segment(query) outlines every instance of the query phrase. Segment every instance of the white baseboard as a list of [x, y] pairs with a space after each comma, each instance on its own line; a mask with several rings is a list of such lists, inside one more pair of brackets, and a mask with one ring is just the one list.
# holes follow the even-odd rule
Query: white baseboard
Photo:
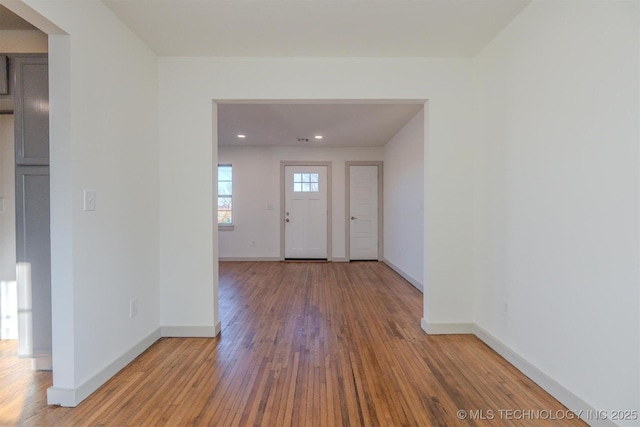
[[75, 407], [92, 393], [95, 391], [118, 372], [142, 353], [161, 337], [160, 329], [157, 329], [150, 334], [91, 378], [77, 388], [73, 389], [64, 389], [53, 387], [47, 388], [47, 403], [50, 405], [59, 405], [67, 407]]
[[76, 389], [66, 389], [54, 387], [47, 388], [47, 403], [50, 405], [58, 405], [66, 407], [75, 407], [101, 386], [123, 368], [146, 350], [155, 342], [162, 337], [215, 337], [220, 333], [221, 323], [219, 322], [214, 326], [164, 326], [154, 331], [87, 381]]
[[217, 336], [220, 331], [220, 322], [214, 326], [161, 326], [161, 337], [213, 337]]
[[431, 335], [448, 334], [473, 334], [473, 323], [448, 323], [428, 322], [426, 319], [422, 318], [421, 323], [421, 327], [426, 333]]
[[48, 353], [42, 354], [35, 354], [32, 359], [32, 369], [35, 370], [51, 371], [53, 368], [52, 354], [50, 350]]
[[598, 412], [590, 405], [560, 384], [551, 377], [542, 371], [478, 325], [473, 324], [473, 333], [481, 340], [524, 374], [541, 387], [592, 427], [612, 427], [617, 425], [610, 420], [595, 419]]
[[268, 262], [281, 261], [281, 257], [219, 257], [218, 260], [223, 262], [230, 261], [234, 261], [255, 262], [262, 262], [266, 261]]
[[412, 285], [423, 293], [424, 293], [424, 287], [422, 283], [412, 277], [401, 269], [385, 258], [383, 258], [382, 261], [393, 270]]
[[[283, 259], [279, 257], [219, 257], [218, 260], [222, 262], [276, 262], [283, 261]], [[327, 261], [331, 262], [349, 262], [349, 259], [344, 257], [339, 258], [332, 258]]]
[[438, 323], [428, 322], [424, 317], [421, 321], [421, 328], [428, 334], [473, 334], [520, 371], [592, 427], [613, 427], [617, 425], [612, 421], [607, 419], [597, 419], [598, 411], [527, 360], [512, 350], [506, 345], [475, 323]]

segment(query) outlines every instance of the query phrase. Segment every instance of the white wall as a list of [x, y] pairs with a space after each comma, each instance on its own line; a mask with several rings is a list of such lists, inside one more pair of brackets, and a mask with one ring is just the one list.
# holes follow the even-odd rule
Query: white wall
[[[75, 403], [110, 375], [119, 362], [136, 354], [161, 325], [181, 334], [214, 334], [218, 326], [217, 281], [218, 232], [215, 225], [216, 105], [211, 100], [258, 100], [315, 99], [338, 100], [428, 99], [424, 162], [425, 304], [423, 328], [436, 333], [474, 322], [597, 409], [609, 409], [638, 406], [638, 346], [638, 64], [638, 12], [636, 3], [534, 3], [477, 59], [477, 92], [474, 88], [473, 59], [162, 58], [158, 60], [99, 2], [27, 1], [70, 35], [50, 37], [52, 144], [52, 231], [54, 334], [54, 386], [49, 402]], [[83, 212], [81, 193], [86, 188], [97, 190], [97, 212]], [[129, 319], [129, 300], [139, 298], [140, 315]], [[478, 97], [478, 110], [473, 110], [473, 93]], [[501, 314], [505, 300], [510, 311]]]
[[[477, 108], [480, 126], [477, 145], [475, 223], [475, 323], [527, 361], [596, 410], [640, 410], [639, 291], [639, 194], [638, 105], [639, 83], [638, 2], [533, 2], [477, 58]], [[638, 425], [635, 420], [624, 425]]]
[[16, 281], [16, 237], [15, 222], [16, 218], [15, 213], [15, 176], [14, 143], [14, 119], [13, 115], [0, 115], [0, 196], [3, 200], [0, 206], [0, 281]]
[[[280, 161], [332, 161], [332, 259], [345, 259], [345, 161], [368, 160], [382, 160], [384, 148], [380, 147], [356, 148], [275, 147], [226, 147], [218, 147], [218, 162], [222, 164], [232, 164], [234, 176], [233, 189], [234, 222], [235, 226], [233, 231], [219, 231], [219, 257], [224, 258], [280, 258], [280, 228], [281, 224], [280, 205], [281, 188], [280, 177]], [[251, 241], [256, 241], [256, 247], [251, 247]], [[273, 209], [268, 211], [267, 205], [271, 205]]]
[[[155, 55], [138, 39], [100, 2], [50, 1], [27, 1], [28, 5], [69, 34], [49, 37], [50, 64], [52, 272], [54, 383], [48, 394], [49, 402], [75, 405], [159, 335], [158, 260], [158, 176], [157, 63]], [[83, 212], [82, 194], [84, 189], [96, 190], [96, 212]], [[139, 314], [132, 318], [128, 316], [131, 299], [139, 301]]]
[[471, 169], [466, 164], [471, 159], [472, 87], [472, 61], [464, 59], [385, 59], [223, 58], [160, 58], [160, 164], [162, 193], [160, 203], [160, 254], [162, 297], [162, 325], [215, 327], [218, 321], [217, 304], [217, 248], [208, 237], [213, 235], [216, 243], [213, 176], [218, 159], [214, 148], [218, 125], [210, 119], [217, 114], [211, 100], [354, 100], [404, 100], [429, 99], [430, 124], [426, 154], [430, 170], [425, 188], [428, 220], [425, 224], [428, 248], [438, 248], [424, 279], [430, 295], [425, 304], [425, 323], [443, 321], [470, 322], [472, 309], [471, 264]]
[[[314, 99], [341, 100], [428, 99], [424, 161], [425, 305], [423, 327], [432, 332], [450, 331], [450, 325], [476, 323], [594, 407], [607, 410], [638, 406], [638, 127], [638, 12], [636, 3], [533, 3], [478, 59], [475, 91], [472, 59], [159, 58], [157, 67], [156, 57], [99, 2], [27, 0], [30, 5], [69, 34], [50, 37], [52, 180], [52, 235], [54, 334], [54, 387], [49, 402], [75, 404], [107, 378], [127, 358], [135, 356], [161, 324], [179, 334], [213, 335], [218, 328], [217, 281], [218, 232], [215, 225], [216, 105], [211, 100], [245, 100]], [[97, 191], [97, 212], [83, 212], [81, 193], [86, 187]], [[140, 315], [129, 319], [129, 300], [139, 298]], [[502, 314], [503, 302], [508, 302], [508, 315]], [[478, 110], [472, 107], [475, 92]]]
[[395, 268], [416, 287], [423, 290], [424, 260], [424, 164], [425, 112], [423, 108], [384, 146], [384, 158], [384, 260]]

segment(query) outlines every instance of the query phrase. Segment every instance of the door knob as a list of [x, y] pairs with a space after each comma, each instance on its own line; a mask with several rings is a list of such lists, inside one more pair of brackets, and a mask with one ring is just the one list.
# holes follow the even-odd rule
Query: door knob
[[357, 217], [351, 216], [351, 218], [349, 219], [353, 220], [357, 219]]
[[289, 218], [287, 218], [286, 217], [285, 222], [290, 222]]

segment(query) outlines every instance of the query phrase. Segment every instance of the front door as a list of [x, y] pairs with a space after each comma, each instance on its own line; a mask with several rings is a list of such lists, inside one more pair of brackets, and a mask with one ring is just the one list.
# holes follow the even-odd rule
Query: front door
[[349, 168], [349, 180], [350, 246], [350, 260], [378, 260], [378, 166], [374, 165], [358, 166], [352, 164]]
[[327, 259], [327, 166], [285, 166], [285, 208], [284, 212], [285, 242], [285, 259]]

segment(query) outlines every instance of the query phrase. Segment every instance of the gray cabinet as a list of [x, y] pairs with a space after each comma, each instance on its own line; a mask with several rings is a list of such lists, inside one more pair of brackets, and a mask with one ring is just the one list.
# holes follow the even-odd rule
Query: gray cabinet
[[8, 66], [7, 56], [0, 55], [0, 95], [9, 95]]
[[24, 308], [19, 314], [19, 349], [22, 356], [35, 358], [35, 369], [50, 369], [52, 342], [51, 297], [50, 193], [49, 158], [49, 141], [48, 62], [46, 56], [23, 55], [10, 55], [11, 91], [13, 101], [15, 130], [16, 218], [16, 242], [18, 270], [26, 268], [30, 273], [22, 276], [29, 278], [21, 282], [20, 273], [17, 281], [19, 289], [28, 289], [23, 300], [18, 305]]
[[51, 304], [50, 217], [49, 213], [50, 199], [50, 189], [49, 166], [16, 166], [16, 238], [17, 260], [19, 271], [27, 269], [29, 273], [21, 276], [27, 279], [25, 284], [18, 284], [29, 289], [24, 295], [30, 295], [32, 301], [21, 301], [20, 306], [30, 308], [19, 313], [22, 329], [26, 328], [31, 330], [30, 344], [20, 346], [27, 352], [21, 356], [41, 358], [51, 354], [52, 342]]
[[49, 145], [48, 64], [47, 57], [37, 56], [11, 57], [11, 65], [13, 77], [13, 98], [15, 118], [16, 160], [16, 165], [49, 165]]

